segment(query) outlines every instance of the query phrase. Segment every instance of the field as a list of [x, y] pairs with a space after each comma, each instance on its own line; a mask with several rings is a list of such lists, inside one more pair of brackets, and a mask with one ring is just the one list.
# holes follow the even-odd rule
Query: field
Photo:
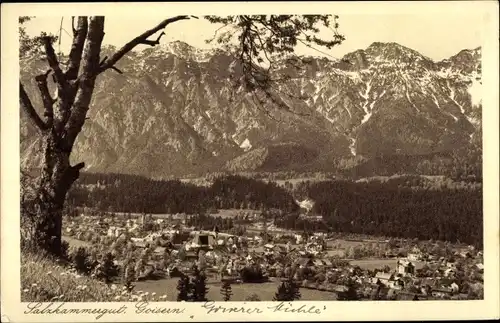
[[[232, 284], [231, 286], [233, 295], [231, 299], [233, 301], [244, 301], [249, 295], [256, 294], [262, 301], [271, 301], [276, 293], [279, 283], [277, 282], [267, 282], [269, 283], [251, 284], [253, 283], [237, 284]], [[177, 296], [177, 278], [136, 282], [135, 290], [144, 292], [155, 293], [159, 295], [167, 294], [167, 301], [175, 301]], [[332, 293], [321, 291], [302, 288], [300, 290], [302, 296], [301, 300], [335, 300], [336, 296]], [[220, 293], [220, 282], [216, 282], [211, 279], [207, 285], [209, 289], [207, 296], [208, 299], [216, 301], [222, 301], [222, 297]]]

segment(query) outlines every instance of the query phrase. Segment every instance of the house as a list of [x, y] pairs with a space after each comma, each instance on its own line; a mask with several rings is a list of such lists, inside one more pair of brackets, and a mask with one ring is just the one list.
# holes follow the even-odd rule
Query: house
[[414, 246], [411, 250], [410, 252], [413, 253], [420, 254], [422, 253], [421, 249], [417, 246]]
[[348, 287], [344, 285], [335, 285], [332, 289], [334, 290], [332, 291], [339, 293], [343, 293], [344, 291], [344, 293], [348, 291]]
[[195, 232], [194, 236], [189, 245], [190, 248], [212, 248], [216, 243], [215, 234], [209, 233]]
[[125, 228], [119, 227], [117, 229], [116, 227], [115, 233], [115, 237], [119, 237], [120, 236], [127, 231]]
[[294, 237], [296, 241], [296, 244], [302, 244], [303, 240], [303, 239], [302, 235], [297, 234], [296, 233]]
[[306, 250], [306, 252], [308, 252], [312, 254], [317, 254], [322, 251], [322, 246], [319, 244], [315, 242], [311, 242], [311, 243], [306, 244], [305, 248]]
[[264, 247], [264, 252], [267, 253], [272, 253], [274, 251], [275, 247], [275, 245], [273, 244], [266, 244], [262, 247]]
[[395, 290], [399, 290], [403, 289], [404, 285], [404, 282], [398, 277], [394, 279], [389, 281], [388, 283], [388, 287]]
[[375, 276], [372, 280], [373, 283], [377, 284], [381, 284], [385, 286], [389, 286], [390, 285], [390, 281], [394, 280], [394, 274], [391, 273], [377, 272]]
[[324, 266], [324, 262], [320, 259], [316, 259], [314, 260], [313, 261], [313, 265], [318, 268], [321, 267], [322, 267]]
[[456, 269], [452, 268], [447, 268], [444, 272], [444, 277], [450, 277], [455, 275], [456, 271]]
[[115, 226], [110, 226], [108, 229], [107, 236], [113, 237], [115, 236], [115, 232], [116, 228]]
[[156, 247], [154, 251], [154, 254], [159, 255], [163, 255], [165, 252], [166, 248], [164, 247]]
[[438, 288], [433, 288], [431, 293], [432, 295], [432, 296], [440, 298], [448, 296], [450, 296], [453, 294], [453, 290], [451, 288], [443, 287], [436, 287]]
[[453, 269], [456, 269], [456, 264], [453, 262], [447, 262], [446, 265], [446, 267]]
[[411, 252], [407, 254], [407, 259], [411, 261], [421, 261], [423, 258], [423, 253], [418, 248], [414, 248]]
[[398, 260], [397, 265], [397, 273], [404, 275], [402, 276], [410, 275], [414, 275], [415, 273], [415, 267], [412, 262], [409, 261], [405, 259], [400, 259], [402, 260]]
[[460, 256], [464, 258], [472, 258], [472, 254], [469, 250], [465, 250], [460, 252]]
[[192, 259], [190, 260], [197, 259], [198, 259], [198, 255], [195, 251], [191, 250], [187, 250], [185, 254], [186, 259]]
[[413, 261], [419, 261], [421, 258], [421, 254], [412, 253], [408, 253], [407, 256], [408, 260]]
[[314, 266], [314, 262], [312, 258], [304, 257], [302, 257], [298, 259], [297, 262], [301, 267], [309, 267]]
[[328, 268], [328, 267], [332, 267], [333, 265], [333, 263], [328, 259], [326, 258], [322, 260], [324, 264], [324, 266]]
[[236, 237], [236, 236], [231, 234], [220, 232], [217, 233], [217, 238], [226, 239], [230, 239], [230, 238], [234, 240]]

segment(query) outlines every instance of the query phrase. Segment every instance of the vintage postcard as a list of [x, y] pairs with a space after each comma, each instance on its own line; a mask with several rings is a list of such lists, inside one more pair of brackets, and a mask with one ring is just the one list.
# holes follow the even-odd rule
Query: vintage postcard
[[499, 317], [499, 260], [498, 3], [493, 1], [413, 2], [258, 2], [2, 4], [1, 161], [1, 320], [6, 322], [175, 321], [272, 321], [482, 319]]

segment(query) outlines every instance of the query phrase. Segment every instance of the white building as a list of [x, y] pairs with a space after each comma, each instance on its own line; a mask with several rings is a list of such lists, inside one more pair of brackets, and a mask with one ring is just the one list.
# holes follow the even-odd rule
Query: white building
[[405, 276], [408, 275], [413, 275], [415, 272], [415, 267], [412, 262], [411, 262], [406, 259], [399, 259], [397, 263], [397, 273]]
[[297, 205], [304, 209], [308, 212], [310, 212], [314, 206], [314, 201], [308, 198], [305, 199], [301, 201], [296, 200]]

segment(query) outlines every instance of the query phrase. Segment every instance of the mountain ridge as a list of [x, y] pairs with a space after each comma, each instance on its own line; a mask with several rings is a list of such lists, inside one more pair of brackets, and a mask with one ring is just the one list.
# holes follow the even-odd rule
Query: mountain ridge
[[[435, 62], [414, 50], [396, 43], [375, 42], [366, 48], [351, 52], [336, 60], [307, 56], [297, 56], [301, 70], [282, 65], [279, 74], [291, 76], [289, 81], [278, 84], [277, 93], [297, 114], [279, 110], [266, 111], [241, 88], [235, 88], [230, 78], [239, 72], [239, 64], [230, 54], [220, 49], [201, 50], [178, 41], [131, 53], [118, 63], [124, 75], [108, 72], [98, 79], [87, 122], [78, 138], [72, 157], [73, 161], [86, 161], [86, 171], [112, 171], [149, 176], [165, 176], [231, 170], [251, 171], [308, 167], [315, 170], [329, 170], [331, 161], [337, 158], [372, 157], [391, 154], [423, 154], [435, 151], [448, 151], [470, 142], [481, 126], [481, 48], [465, 49], [447, 59]], [[39, 144], [34, 130], [21, 112], [21, 164], [26, 168], [40, 165]], [[41, 107], [33, 76], [47, 69], [45, 62], [30, 58], [22, 60], [21, 79], [36, 106]], [[104, 46], [101, 56], [115, 49], [111, 46]], [[298, 97], [290, 97], [280, 93], [295, 93]]]

